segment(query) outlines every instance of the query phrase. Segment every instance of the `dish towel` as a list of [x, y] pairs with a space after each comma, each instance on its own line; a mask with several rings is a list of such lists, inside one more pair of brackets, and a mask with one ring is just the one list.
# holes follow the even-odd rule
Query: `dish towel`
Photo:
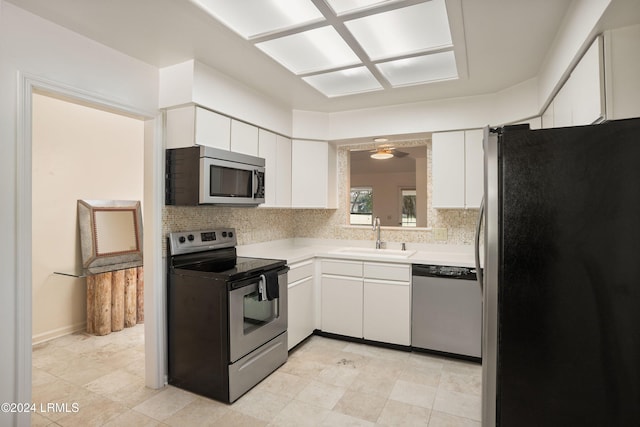
[[279, 295], [278, 270], [269, 271], [260, 276], [261, 282], [266, 289], [266, 299], [271, 300], [279, 298]]

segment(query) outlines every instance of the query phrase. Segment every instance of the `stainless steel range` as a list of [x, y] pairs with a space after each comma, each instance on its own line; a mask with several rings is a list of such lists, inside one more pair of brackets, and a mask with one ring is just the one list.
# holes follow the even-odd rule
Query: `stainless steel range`
[[287, 361], [287, 276], [288, 268], [283, 260], [236, 257], [236, 231], [230, 228], [199, 231], [170, 233], [168, 237], [168, 362], [169, 384], [230, 404]]

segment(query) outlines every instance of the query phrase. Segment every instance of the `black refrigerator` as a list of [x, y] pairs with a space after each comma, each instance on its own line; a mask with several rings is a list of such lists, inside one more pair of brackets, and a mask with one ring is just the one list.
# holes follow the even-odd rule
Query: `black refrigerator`
[[640, 426], [640, 119], [629, 119], [582, 127], [530, 130], [528, 125], [485, 130], [485, 187], [483, 329], [483, 427]]

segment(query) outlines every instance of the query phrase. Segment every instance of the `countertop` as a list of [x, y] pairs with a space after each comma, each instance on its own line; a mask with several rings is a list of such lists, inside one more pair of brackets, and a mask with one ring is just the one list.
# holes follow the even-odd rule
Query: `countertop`
[[[420, 244], [406, 243], [407, 251], [415, 251], [412, 255], [406, 258], [400, 258], [392, 256], [384, 257], [384, 251], [374, 256], [368, 256], [364, 254], [348, 254], [335, 252], [345, 248], [374, 248], [374, 241], [363, 241], [296, 238], [254, 244], [237, 246], [237, 251], [239, 256], [279, 259], [285, 259], [289, 265], [316, 257], [321, 258], [344, 259], [391, 263], [412, 264], [427, 264], [469, 267], [475, 267], [475, 259], [472, 245]], [[400, 250], [400, 243], [389, 243], [387, 249]]]

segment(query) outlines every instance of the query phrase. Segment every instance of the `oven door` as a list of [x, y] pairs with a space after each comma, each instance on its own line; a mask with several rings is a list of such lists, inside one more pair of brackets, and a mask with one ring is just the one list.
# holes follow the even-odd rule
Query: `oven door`
[[278, 275], [279, 297], [272, 300], [260, 301], [258, 288], [260, 281], [259, 277], [242, 281], [234, 286], [241, 285], [236, 289], [231, 290], [229, 294], [229, 339], [230, 363], [234, 362], [287, 330], [287, 269]]

